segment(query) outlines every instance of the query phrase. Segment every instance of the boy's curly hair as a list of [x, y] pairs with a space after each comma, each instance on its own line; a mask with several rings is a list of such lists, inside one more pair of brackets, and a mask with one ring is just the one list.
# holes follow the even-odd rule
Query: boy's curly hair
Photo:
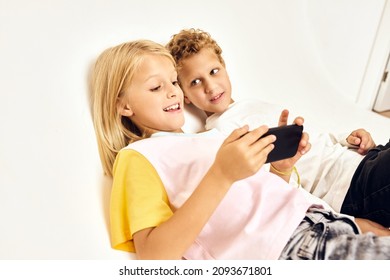
[[166, 47], [172, 55], [177, 63], [177, 67], [181, 68], [181, 61], [199, 52], [204, 48], [208, 48], [214, 51], [222, 65], [225, 66], [225, 63], [222, 57], [222, 50], [214, 39], [210, 35], [210, 34], [200, 29], [190, 28], [192, 29], [185, 29], [181, 30], [178, 34], [173, 35], [171, 39], [166, 46]]

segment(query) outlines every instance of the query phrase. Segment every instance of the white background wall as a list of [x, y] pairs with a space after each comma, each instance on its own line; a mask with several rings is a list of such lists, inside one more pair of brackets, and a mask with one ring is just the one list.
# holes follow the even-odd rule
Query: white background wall
[[[146, 0], [82, 0], [78, 1], [56, 0], [0, 0], [0, 236], [0, 259], [87, 259], [128, 258], [128, 255], [110, 249], [107, 227], [107, 215], [110, 181], [102, 175], [88, 104], [87, 91], [88, 70], [95, 57], [106, 48], [130, 40], [144, 38], [166, 43], [171, 35], [184, 28], [196, 27], [208, 31], [221, 45], [233, 85], [234, 98], [257, 96], [273, 103], [286, 104], [304, 114], [309, 108], [317, 110], [318, 116], [312, 118], [319, 121], [325, 118], [331, 122], [333, 117], [327, 113], [332, 104], [344, 100], [354, 109], [370, 54], [385, 1], [359, 0], [262, 0], [258, 1], [210, 0], [189, 1], [185, 0], [160, 1]], [[341, 99], [327, 98], [326, 92]]]

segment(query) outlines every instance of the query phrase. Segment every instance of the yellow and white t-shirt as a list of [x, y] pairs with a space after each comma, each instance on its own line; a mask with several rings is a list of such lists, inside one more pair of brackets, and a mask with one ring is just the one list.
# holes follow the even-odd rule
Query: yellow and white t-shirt
[[[157, 226], [167, 220], [189, 198], [213, 163], [217, 152], [225, 137], [215, 130], [197, 134], [165, 134], [132, 143], [118, 154], [115, 164], [111, 204], [111, 224], [112, 246], [115, 248], [135, 252], [131, 236], [139, 230]], [[233, 184], [190, 248], [182, 256], [186, 259], [277, 259], [294, 231], [304, 217], [307, 210], [312, 204], [298, 189], [293, 187], [277, 176], [262, 168], [258, 173], [243, 180], [238, 181]]]

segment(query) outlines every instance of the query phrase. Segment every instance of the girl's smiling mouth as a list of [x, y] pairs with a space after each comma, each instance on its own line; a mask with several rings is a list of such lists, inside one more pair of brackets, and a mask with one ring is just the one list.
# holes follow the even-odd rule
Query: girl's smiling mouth
[[168, 112], [180, 110], [181, 107], [179, 103], [178, 103], [171, 105], [163, 109], [165, 112]]

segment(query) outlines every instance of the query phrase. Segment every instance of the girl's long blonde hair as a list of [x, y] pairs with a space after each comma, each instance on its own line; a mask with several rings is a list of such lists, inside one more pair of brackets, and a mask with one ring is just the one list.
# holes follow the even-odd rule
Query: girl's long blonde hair
[[166, 48], [160, 44], [147, 40], [139, 40], [125, 43], [105, 50], [100, 55], [96, 61], [92, 71], [90, 88], [91, 92], [92, 115], [98, 146], [100, 157], [105, 174], [112, 176], [112, 172], [113, 166], [116, 156], [121, 149], [133, 142], [147, 137], [131, 122], [129, 118], [121, 116], [118, 110], [117, 103], [119, 98], [131, 84], [133, 77], [146, 55], [155, 55], [164, 56], [170, 59], [175, 66], [174, 60]]

